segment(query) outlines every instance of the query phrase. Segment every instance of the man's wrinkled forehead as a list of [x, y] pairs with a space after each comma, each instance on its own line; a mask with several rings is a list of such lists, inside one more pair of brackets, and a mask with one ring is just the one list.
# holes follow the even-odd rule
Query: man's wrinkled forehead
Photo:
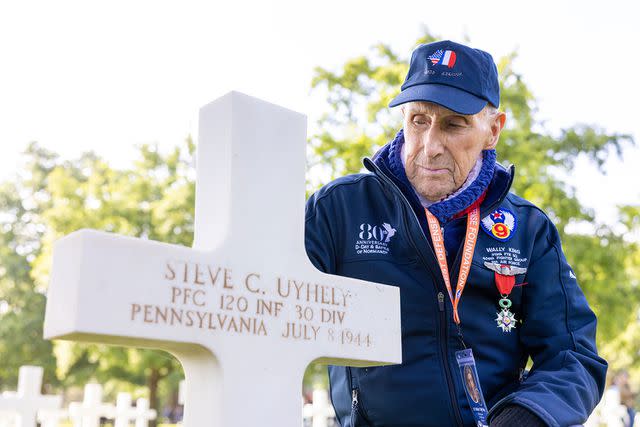
[[447, 115], [454, 115], [468, 117], [470, 118], [476, 115], [465, 115], [461, 114], [435, 103], [423, 101], [413, 101], [402, 105], [401, 110], [406, 114], [424, 114]]

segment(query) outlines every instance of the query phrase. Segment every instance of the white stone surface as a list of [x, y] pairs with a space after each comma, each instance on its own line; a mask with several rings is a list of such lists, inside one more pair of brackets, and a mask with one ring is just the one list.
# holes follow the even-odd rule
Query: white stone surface
[[0, 427], [15, 427], [16, 423], [15, 420], [15, 416], [12, 414], [1, 412], [0, 413]]
[[312, 427], [328, 427], [330, 419], [335, 418], [335, 411], [330, 403], [328, 391], [325, 389], [317, 389], [313, 391], [312, 414]]
[[122, 392], [117, 394], [115, 412], [115, 416], [114, 427], [129, 427], [129, 422], [135, 420], [136, 415], [135, 410], [132, 406], [132, 398], [130, 393]]
[[84, 394], [82, 403], [76, 402], [69, 403], [69, 415], [74, 427], [99, 427], [100, 417], [110, 418], [114, 418], [115, 407], [111, 404], [103, 403], [103, 390], [101, 384], [90, 383], [85, 385], [84, 390]]
[[7, 413], [12, 420], [14, 427], [35, 427], [36, 425], [38, 411], [43, 410], [55, 410], [61, 407], [62, 401], [62, 396], [49, 396], [41, 395], [42, 382], [43, 376], [43, 368], [35, 366], [22, 366], [19, 371], [18, 388], [17, 392], [6, 392], [0, 395], [0, 412]]
[[138, 398], [136, 402], [136, 406], [135, 427], [147, 427], [149, 422], [150, 421], [156, 419], [157, 415], [156, 411], [150, 408], [149, 400], [145, 398]]
[[201, 109], [197, 164], [195, 236], [194, 249], [89, 230], [77, 231], [55, 243], [45, 322], [45, 337], [164, 349], [172, 353], [182, 362], [186, 377], [185, 426], [192, 427], [299, 426], [301, 417], [300, 394], [304, 370], [312, 360], [356, 366], [401, 363], [400, 292], [394, 287], [320, 273], [309, 261], [304, 246], [304, 227], [306, 116], [233, 91]]
[[131, 422], [135, 422], [135, 427], [147, 427], [149, 421], [155, 419], [157, 415], [155, 410], [150, 409], [149, 401], [145, 398], [141, 398], [137, 399], [135, 407], [132, 407], [132, 398], [130, 393], [122, 392], [117, 395], [115, 414], [115, 418], [114, 427], [129, 427]]
[[178, 402], [180, 405], [184, 405], [185, 403], [186, 380], [181, 380], [179, 383], [178, 398]]
[[57, 427], [60, 425], [61, 421], [68, 418], [68, 411], [64, 410], [42, 410], [38, 412], [38, 422], [40, 423], [40, 427]]

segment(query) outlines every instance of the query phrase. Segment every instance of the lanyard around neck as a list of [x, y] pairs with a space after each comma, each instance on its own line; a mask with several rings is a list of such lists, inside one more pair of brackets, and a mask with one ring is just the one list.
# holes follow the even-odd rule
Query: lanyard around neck
[[467, 221], [467, 225], [459, 274], [455, 294], [455, 298], [451, 285], [445, 247], [441, 228], [438, 219], [427, 209], [425, 209], [433, 244], [436, 255], [449, 296], [453, 306], [453, 316], [455, 324], [460, 324], [460, 319], [458, 313], [458, 306], [467, 281], [476, 244], [479, 227], [479, 207], [477, 206], [468, 214]]

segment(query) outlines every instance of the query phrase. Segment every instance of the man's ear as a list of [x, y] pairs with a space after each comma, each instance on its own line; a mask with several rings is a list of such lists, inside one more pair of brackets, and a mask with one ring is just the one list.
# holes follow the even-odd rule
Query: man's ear
[[504, 127], [506, 120], [506, 113], [499, 111], [492, 115], [490, 119], [490, 135], [486, 143], [484, 148], [485, 150], [494, 149], [497, 145], [501, 131]]

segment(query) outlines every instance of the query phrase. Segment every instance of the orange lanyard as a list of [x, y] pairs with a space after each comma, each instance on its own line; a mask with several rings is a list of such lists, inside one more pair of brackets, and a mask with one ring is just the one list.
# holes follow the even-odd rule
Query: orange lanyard
[[479, 226], [479, 209], [477, 206], [468, 214], [467, 223], [467, 227], [464, 244], [462, 257], [455, 295], [454, 297], [451, 285], [445, 247], [441, 228], [438, 219], [425, 208], [429, 228], [435, 252], [449, 296], [453, 306], [453, 315], [455, 324], [460, 324], [460, 319], [458, 313], [458, 306], [467, 281], [475, 248]]

